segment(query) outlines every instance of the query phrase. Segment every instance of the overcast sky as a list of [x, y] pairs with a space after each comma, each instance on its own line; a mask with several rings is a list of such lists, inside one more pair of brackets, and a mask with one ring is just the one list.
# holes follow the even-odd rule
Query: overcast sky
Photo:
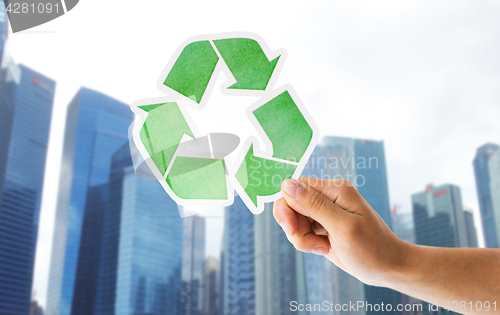
[[[500, 36], [500, 3], [493, 1], [257, 1], [248, 2], [227, 1], [151, 1], [85, 0], [63, 17], [21, 34], [10, 34], [10, 52], [14, 59], [56, 80], [57, 88], [41, 217], [34, 285], [39, 300], [44, 303], [46, 292], [66, 105], [81, 85], [104, 92], [128, 104], [138, 99], [162, 96], [154, 84], [172, 54], [183, 41], [192, 36], [229, 31], [248, 31], [260, 34], [273, 51], [284, 47], [289, 53], [277, 85], [288, 83], [292, 85], [320, 127], [321, 134], [365, 138], [385, 141], [391, 204], [401, 205], [403, 211], [411, 211], [410, 194], [423, 190], [426, 184], [454, 183], [462, 188], [464, 204], [474, 209], [477, 227], [481, 233], [472, 164], [476, 148], [487, 142], [500, 143]], [[233, 129], [243, 122], [234, 117], [239, 105], [245, 107], [251, 100], [230, 100], [220, 102], [236, 106], [219, 106], [232, 114], [216, 113], [211, 116], [214, 128], [223, 125]], [[220, 225], [223, 219], [209, 219], [209, 251], [216, 252], [220, 246]], [[225, 98], [221, 93], [215, 93], [214, 100]], [[229, 124], [224, 117], [231, 117]]]

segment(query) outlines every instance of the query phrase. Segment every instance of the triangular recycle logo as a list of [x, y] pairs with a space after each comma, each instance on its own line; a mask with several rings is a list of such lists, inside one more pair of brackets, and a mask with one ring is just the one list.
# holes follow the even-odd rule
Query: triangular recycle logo
[[[228, 33], [191, 38], [181, 45], [164, 70], [157, 84], [159, 89], [167, 94], [165, 98], [135, 101], [131, 107], [136, 116], [132, 129], [131, 150], [134, 145], [151, 171], [172, 199], [182, 206], [228, 206], [234, 202], [234, 188], [250, 210], [256, 215], [264, 210], [264, 204], [281, 198], [280, 185], [287, 178], [298, 178], [319, 139], [319, 130], [291, 86], [287, 85], [273, 89], [286, 55], [284, 50], [272, 52], [258, 35], [246, 33]], [[259, 101], [242, 110], [250, 121], [266, 146], [265, 151], [259, 148], [258, 140], [253, 137], [246, 139], [235, 161], [231, 161], [226, 157], [239, 143], [239, 138], [226, 134], [204, 134], [197, 131], [183, 104], [187, 103], [195, 109], [203, 111], [220, 70], [231, 80], [224, 85], [222, 93], [236, 97], [245, 95], [260, 96]]]

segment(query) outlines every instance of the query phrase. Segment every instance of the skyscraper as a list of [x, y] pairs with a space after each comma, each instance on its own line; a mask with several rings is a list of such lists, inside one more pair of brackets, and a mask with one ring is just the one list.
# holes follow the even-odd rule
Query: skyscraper
[[464, 216], [466, 231], [468, 243], [468, 247], [478, 247], [477, 231], [476, 230], [474, 221], [474, 217], [471, 209], [464, 208]]
[[[492, 155], [488, 163], [490, 183], [491, 195], [492, 197], [493, 215], [495, 219], [495, 226], [497, 231], [500, 230], [500, 150], [496, 150]], [[497, 233], [497, 239], [499, 245], [500, 243], [500, 233]]]
[[[324, 301], [339, 303], [339, 297], [335, 295], [337, 285], [335, 276], [337, 267], [324, 257], [309, 253], [304, 253], [304, 261], [306, 273], [307, 303], [312, 304], [320, 304]], [[315, 148], [301, 176], [316, 178], [322, 178], [327, 179], [331, 176], [328, 170], [327, 156], [328, 157], [327, 149], [323, 144]], [[309, 312], [310, 315], [333, 315], [335, 310], [325, 311], [318, 310]], [[346, 280], [358, 284], [360, 283], [353, 278]], [[357, 292], [361, 293], [363, 287], [359, 286]]]
[[181, 301], [181, 315], [203, 315], [204, 311], [205, 259], [205, 218], [198, 216], [191, 216], [183, 219], [183, 229], [182, 248], [183, 252], [182, 263], [182, 278]]
[[153, 315], [168, 314], [179, 315], [179, 305], [181, 282], [182, 236], [182, 221], [179, 216], [177, 205], [164, 192], [161, 186], [155, 181], [148, 181], [137, 177], [132, 166], [129, 146], [126, 144], [112, 156], [110, 177], [108, 183], [89, 188], [93, 195], [92, 210], [86, 208], [77, 266], [71, 314], [92, 314], [105, 315], [124, 314], [137, 315], [148, 314]]
[[2, 314], [28, 314], [30, 309], [32, 281], [35, 251], [38, 232], [39, 216], [47, 150], [55, 87], [55, 82], [43, 75], [23, 65], [17, 65], [10, 60], [2, 71], [3, 90], [0, 99], [0, 309]]
[[290, 307], [290, 302], [295, 301], [300, 304], [307, 304], [307, 296], [305, 272], [304, 259], [304, 254], [296, 250], [292, 244], [288, 241], [285, 234], [273, 217], [273, 204], [268, 202], [265, 206], [265, 211], [255, 217], [255, 293], [256, 315], [274, 314], [278, 315], [299, 314], [308, 314], [304, 311], [291, 312]]
[[[47, 307], [46, 314], [51, 315], [69, 315], [72, 307], [77, 266], [79, 262], [79, 256], [81, 244], [82, 229], [87, 211], [97, 204], [100, 208], [106, 197], [104, 185], [108, 182], [112, 165], [111, 160], [114, 153], [128, 142], [128, 128], [133, 120], [133, 115], [128, 106], [103, 94], [83, 87], [74, 98], [68, 107], [63, 149], [53, 244], [47, 298]], [[102, 222], [96, 222], [95, 228], [99, 231], [102, 227]], [[94, 262], [89, 262], [91, 268], [95, 268]], [[99, 242], [91, 238], [88, 242]]]
[[112, 170], [110, 179], [109, 206], [103, 220], [102, 241], [95, 315], [104, 315], [120, 314], [129, 315], [158, 315], [165, 314], [180, 315], [181, 267], [183, 248], [183, 221], [180, 217], [177, 205], [164, 191], [161, 185], [155, 180], [140, 179], [135, 173], [130, 161], [130, 154], [128, 143], [114, 154], [112, 161]]
[[[84, 257], [80, 257], [80, 261], [98, 261], [98, 276], [95, 283], [88, 283], [92, 286], [90, 290], [94, 295], [74, 297], [72, 307], [76, 310], [79, 303], [87, 305], [87, 308], [93, 308], [94, 314], [99, 315], [116, 314], [115, 309], [119, 260], [120, 250], [120, 242], [122, 234], [122, 208], [127, 193], [124, 188], [124, 180], [132, 163], [128, 145], [124, 144], [113, 156], [111, 160], [111, 170], [108, 183], [108, 196], [107, 203], [104, 207], [105, 211], [102, 218], [100, 240], [100, 244], [96, 246], [99, 251], [93, 260]], [[93, 224], [87, 220], [90, 224], [82, 228], [89, 231]], [[81, 279], [94, 278], [83, 275], [82, 274]], [[77, 270], [77, 272], [86, 272], [83, 270]], [[129, 259], [134, 256], [128, 255]], [[125, 235], [125, 230], [123, 230], [124, 237]]]
[[3, 1], [1, 4], [0, 2], [0, 66], [2, 63], [2, 58], [7, 35], [8, 25], [7, 15], [5, 9]]
[[255, 267], [254, 234], [254, 216], [247, 208], [240, 197], [235, 197], [234, 203], [230, 206], [225, 208], [224, 239], [223, 247], [224, 251], [222, 264], [223, 284], [223, 315], [256, 315], [255, 296]]
[[[14, 102], [13, 98], [14, 88], [7, 86], [17, 84], [13, 78], [20, 77], [12, 72], [18, 72], [19, 67], [7, 56], [5, 49], [7, 37], [8, 23], [7, 16], [3, 1], [0, 5], [0, 126], [2, 126], [2, 130], [10, 130], [12, 119]], [[7, 151], [2, 149], [8, 146], [8, 139], [9, 133], [2, 131], [0, 134], [0, 146], [3, 152], [0, 152], [0, 160], [6, 159]], [[0, 175], [3, 179], [4, 170], [0, 164]], [[0, 184], [0, 191], [2, 190], [1, 183]]]
[[[415, 244], [415, 232], [413, 218], [413, 214], [409, 212], [399, 212], [396, 205], [391, 212], [393, 230], [396, 235], [403, 240], [410, 243]], [[401, 293], [399, 303], [405, 305], [422, 305], [422, 301], [410, 296]], [[411, 310], [406, 309], [401, 312], [402, 315], [415, 315], [420, 314], [422, 310], [416, 306], [411, 308]]]
[[468, 242], [460, 187], [449, 184], [445, 184], [437, 187], [429, 184], [424, 191], [412, 195], [413, 213], [415, 225], [416, 242], [418, 245], [448, 247], [468, 247]]
[[[379, 214], [389, 227], [392, 227], [389, 198], [387, 174], [383, 141], [378, 141], [340, 137], [325, 137], [322, 141], [323, 150], [318, 148], [304, 173], [311, 176], [329, 179], [343, 179], [348, 180]], [[336, 303], [342, 303], [350, 301], [365, 301], [372, 305], [382, 303], [396, 305], [399, 300], [399, 293], [391, 289], [364, 285], [338, 268], [334, 268], [335, 285], [334, 292]], [[313, 279], [313, 268], [307, 268], [308, 279]], [[306, 265], [315, 258], [306, 258]], [[368, 309], [368, 314], [373, 313]]]
[[207, 256], [205, 264], [205, 299], [204, 306], [205, 310], [204, 315], [221, 315], [222, 313], [220, 306], [220, 296], [221, 292], [220, 287], [221, 283], [220, 274], [220, 264], [219, 260], [211, 256]]
[[492, 201], [491, 182], [489, 164], [489, 160], [494, 153], [498, 151], [499, 145], [488, 143], [478, 148], [473, 162], [476, 182], [477, 191], [485, 242], [485, 246], [489, 248], [496, 248], [500, 247], [500, 243], [498, 240], [499, 233], [497, 231], [500, 227], [500, 225], [496, 224], [496, 220], [499, 220], [498, 215], [495, 218], [495, 213], [496, 211], [500, 212], [500, 209], [495, 211]]
[[[4, 161], [0, 165], [0, 178], [4, 179], [7, 163], [6, 165], [7, 158], [9, 153], [7, 149], [9, 146], [11, 136], [12, 126], [14, 118], [14, 112], [16, 100], [17, 87], [20, 83], [21, 79], [20, 67], [7, 55], [6, 55], [0, 69], [0, 124], [1, 128], [0, 137], [0, 157], [0, 161]], [[3, 184], [3, 180], [0, 180], [0, 191], [2, 191]]]
[[[412, 195], [413, 218], [414, 218], [416, 242], [419, 245], [445, 247], [468, 247], [468, 242], [464, 211], [463, 210], [461, 192], [459, 187], [451, 184], [446, 184], [436, 187], [428, 185], [424, 191]], [[424, 314], [430, 314], [429, 308], [427, 302], [422, 302]], [[445, 312], [441, 308], [438, 312]], [[449, 314], [455, 314], [453, 311]]]

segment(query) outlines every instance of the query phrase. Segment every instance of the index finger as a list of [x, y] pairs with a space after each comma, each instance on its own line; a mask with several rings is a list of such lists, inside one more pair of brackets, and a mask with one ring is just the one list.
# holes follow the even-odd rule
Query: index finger
[[308, 185], [326, 197], [334, 203], [341, 208], [350, 212], [357, 212], [352, 210], [352, 205], [361, 200], [359, 199], [365, 200], [362, 197], [352, 184], [346, 180], [340, 179], [333, 179], [327, 180], [316, 178], [304, 177], [300, 177], [298, 180]]

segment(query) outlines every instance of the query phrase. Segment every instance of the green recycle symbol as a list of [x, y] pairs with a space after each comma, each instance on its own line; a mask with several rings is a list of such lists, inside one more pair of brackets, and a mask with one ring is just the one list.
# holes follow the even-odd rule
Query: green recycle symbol
[[[285, 178], [298, 178], [319, 139], [319, 130], [290, 84], [273, 89], [286, 55], [286, 50], [271, 52], [265, 43], [258, 35], [249, 33], [230, 33], [196, 37], [188, 40], [179, 48], [164, 70], [157, 84], [158, 88], [167, 94], [167, 98], [147, 99], [134, 102], [131, 107], [137, 118], [131, 129], [131, 150], [136, 149], [149, 169], [173, 200], [183, 206], [227, 206], [234, 202], [234, 188], [249, 209], [256, 214], [263, 211], [265, 202], [273, 202], [281, 197], [280, 186]], [[186, 109], [186, 104], [198, 110], [203, 110], [209, 98], [217, 76], [221, 70], [231, 79], [222, 86], [222, 92], [227, 95], [242, 96], [260, 96], [259, 101], [246, 108], [246, 115], [265, 144], [265, 151], [259, 148], [258, 139], [251, 137], [240, 145], [238, 137], [230, 134], [203, 134], [198, 132]], [[237, 148], [241, 148], [234, 162], [226, 156]]]

